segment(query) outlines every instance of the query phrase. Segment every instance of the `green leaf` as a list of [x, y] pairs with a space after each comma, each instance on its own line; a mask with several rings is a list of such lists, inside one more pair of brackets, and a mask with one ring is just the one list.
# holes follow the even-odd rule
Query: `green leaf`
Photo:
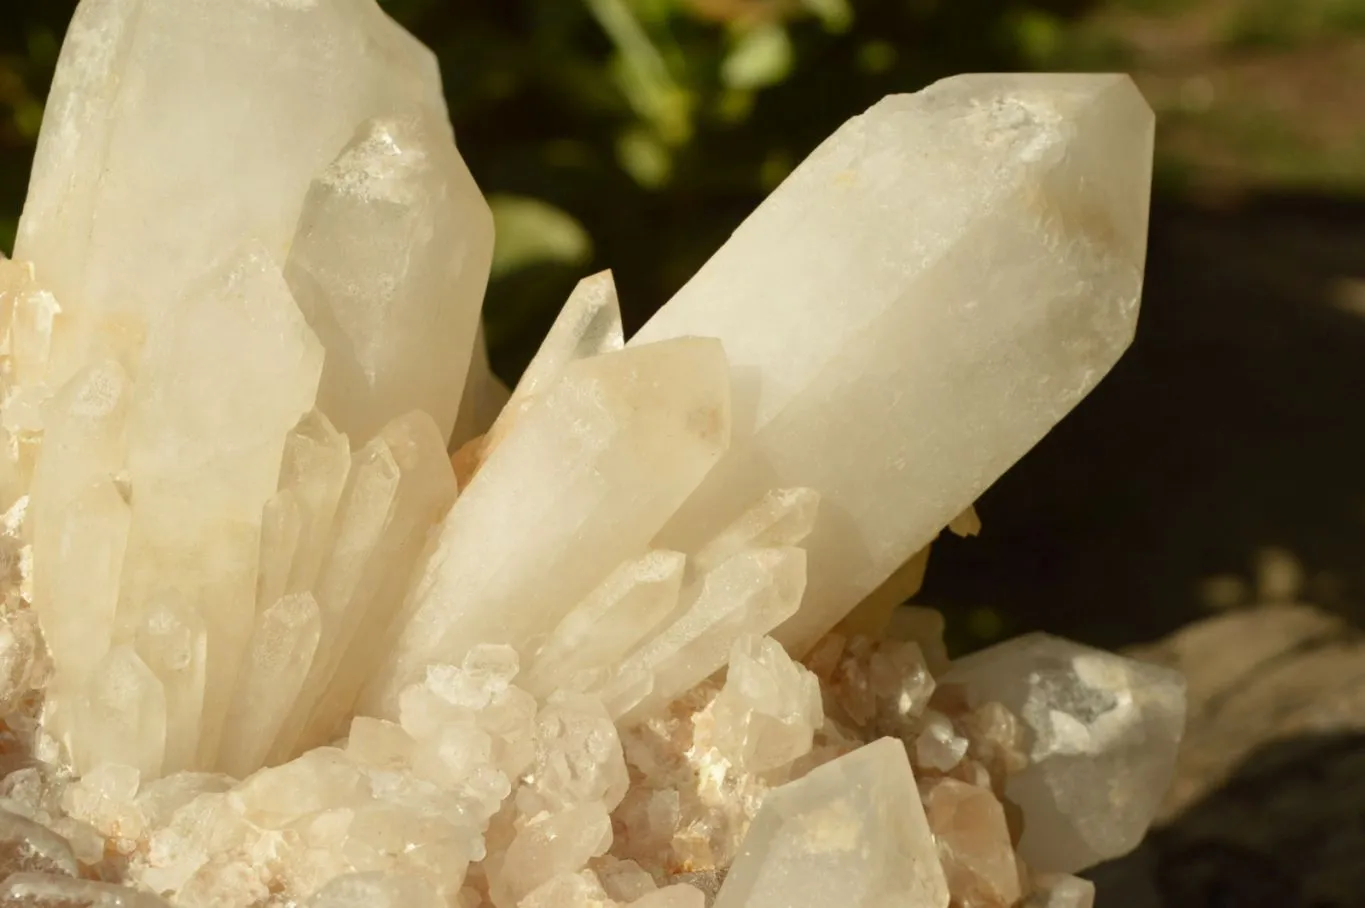
[[654, 135], [645, 129], [631, 129], [623, 132], [617, 137], [616, 150], [618, 163], [640, 186], [651, 189], [659, 188], [667, 183], [672, 173], [672, 157], [668, 147]]
[[789, 75], [793, 66], [793, 48], [786, 29], [779, 23], [766, 23], [743, 31], [726, 57], [722, 66], [722, 79], [728, 87], [739, 89], [755, 89], [780, 83]]
[[544, 264], [578, 265], [587, 262], [592, 256], [592, 242], [587, 232], [577, 219], [560, 209], [539, 199], [512, 195], [493, 195], [488, 199], [494, 220], [496, 239], [491, 272], [494, 277], [500, 277], [533, 265]]
[[804, 5], [809, 11], [820, 19], [827, 31], [834, 33], [841, 33], [845, 31], [852, 25], [854, 13], [848, 0], [803, 0]]

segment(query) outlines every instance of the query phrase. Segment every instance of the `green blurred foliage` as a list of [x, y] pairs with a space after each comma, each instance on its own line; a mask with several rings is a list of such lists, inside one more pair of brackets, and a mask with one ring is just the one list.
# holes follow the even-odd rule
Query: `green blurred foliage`
[[[1057, 19], [1077, 13], [1084, 2], [1003, 2], [999, 0], [497, 0], [384, 0], [385, 8], [438, 52], [460, 148], [495, 209], [500, 230], [498, 260], [486, 312], [495, 365], [508, 378], [517, 375], [576, 279], [601, 268], [614, 269], [629, 329], [635, 327], [684, 282], [751, 209], [828, 133], [886, 93], [913, 90], [954, 71], [1016, 68], [1027, 63], [1030, 11]], [[10, 249], [44, 97], [73, 0], [0, 0], [0, 246]]]

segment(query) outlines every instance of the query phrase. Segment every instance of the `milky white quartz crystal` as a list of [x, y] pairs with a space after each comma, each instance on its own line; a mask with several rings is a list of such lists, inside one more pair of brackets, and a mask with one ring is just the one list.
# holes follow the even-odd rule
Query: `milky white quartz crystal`
[[827, 514], [810, 541], [809, 588], [799, 613], [776, 636], [803, 652], [970, 504], [1095, 385], [1130, 342], [1136, 321], [1145, 253], [1154, 116], [1130, 81], [1120, 76], [1000, 75], [947, 79], [917, 94], [888, 97], [838, 130], [792, 173], [684, 288], [638, 332], [632, 345], [696, 333], [720, 337], [736, 375], [735, 438], [726, 457], [660, 537], [662, 544], [687, 551], [773, 485], [818, 489]]
[[[54, 343], [54, 380], [60, 382], [95, 355], [113, 356], [133, 366], [142, 339], [157, 318], [225, 254], [249, 239], [257, 241], [276, 264], [282, 267], [299, 223], [310, 181], [323, 172], [366, 120], [378, 116], [427, 116], [449, 135], [435, 56], [387, 18], [372, 0], [340, 0], [326, 3], [265, 0], [85, 0], [73, 18], [52, 88], [16, 247], [16, 258], [33, 262], [61, 303], [65, 325]], [[492, 222], [479, 225], [486, 243]]]
[[420, 408], [434, 418], [444, 437], [450, 437], [461, 397], [451, 390], [464, 384], [474, 346], [467, 341], [475, 330], [492, 252], [491, 214], [449, 136], [445, 118], [416, 113], [399, 117], [381, 117], [365, 122], [334, 162], [312, 181], [284, 272], [298, 304], [329, 352], [317, 402], [343, 432], [362, 441], [376, 434], [393, 415]]
[[1131, 337], [1142, 276], [1152, 117], [1128, 80], [1107, 76], [964, 76], [878, 104], [822, 144], [647, 327], [627, 343], [610, 271], [581, 281], [514, 390], [492, 375], [478, 319], [492, 248], [492, 217], [451, 136], [433, 57], [368, 0], [82, 0], [60, 59], [14, 261], [0, 260], [0, 903], [45, 908], [753, 908], [757, 907], [1088, 908], [1094, 892], [1070, 873], [1136, 845], [1169, 778], [1182, 717], [1182, 689], [1171, 673], [1040, 636], [950, 663], [938, 613], [897, 607], [922, 581], [933, 536], [980, 529], [970, 503], [1098, 381]]
[[899, 904], [939, 908], [948, 908], [949, 891], [902, 742], [887, 737], [867, 745], [771, 792], [760, 810], [716, 900], [715, 908], [796, 908], [839, 905], [868, 908]]

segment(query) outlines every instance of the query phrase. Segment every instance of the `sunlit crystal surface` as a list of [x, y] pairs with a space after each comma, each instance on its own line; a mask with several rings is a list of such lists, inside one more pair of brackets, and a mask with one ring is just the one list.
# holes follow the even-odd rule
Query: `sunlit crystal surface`
[[1120, 76], [1004, 75], [953, 77], [914, 95], [891, 96], [844, 125], [797, 168], [682, 290], [630, 341], [634, 345], [692, 333], [718, 336], [743, 383], [736, 389], [736, 438], [730, 452], [661, 538], [666, 545], [686, 550], [771, 485], [814, 487], [840, 519], [822, 522], [811, 541], [810, 587], [800, 612], [777, 636], [803, 651], [948, 524], [1094, 386], [1128, 344], [1134, 332], [1145, 252], [1153, 116], [1130, 81]]
[[897, 903], [947, 908], [949, 892], [902, 743], [885, 738], [812, 771], [809, 775], [770, 793], [748, 833], [745, 844], [717, 898], [715, 908], [773, 908], [843, 904], [865, 908]]

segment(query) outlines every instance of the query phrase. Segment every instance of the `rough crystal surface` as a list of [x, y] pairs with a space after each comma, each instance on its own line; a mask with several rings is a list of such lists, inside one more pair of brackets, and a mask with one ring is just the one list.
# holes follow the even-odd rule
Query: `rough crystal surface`
[[996, 701], [1017, 715], [1029, 732], [1029, 766], [1009, 779], [1004, 792], [1028, 817], [1018, 851], [1031, 868], [1039, 872], [1072, 873], [1129, 851], [1138, 844], [1168, 787], [1185, 721], [1184, 678], [1171, 670], [1106, 653], [1045, 634], [1031, 634], [998, 645], [955, 663], [941, 682], [963, 687], [971, 704]]

